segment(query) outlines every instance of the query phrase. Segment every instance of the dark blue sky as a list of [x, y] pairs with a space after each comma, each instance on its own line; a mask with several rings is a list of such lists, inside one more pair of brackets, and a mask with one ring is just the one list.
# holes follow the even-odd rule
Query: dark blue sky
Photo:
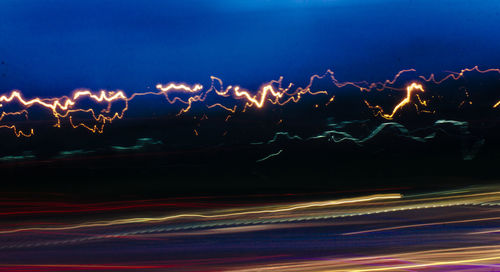
[[75, 88], [90, 88], [123, 89], [128, 92], [143, 91], [159, 82], [178, 81], [207, 84], [210, 75], [218, 76], [228, 84], [239, 84], [249, 88], [257, 88], [262, 83], [283, 75], [288, 80], [302, 82], [314, 73], [321, 73], [331, 67], [341, 80], [384, 80], [403, 68], [415, 68], [425, 74], [479, 65], [485, 67], [500, 67], [500, 0], [474, 0], [285, 0], [270, 1], [260, 0], [187, 0], [179, 1], [157, 0], [142, 1], [122, 0], [2, 0], [0, 4], [0, 60], [4, 62], [0, 67], [0, 91], [4, 93], [16, 88], [28, 95], [58, 95], [70, 93]]

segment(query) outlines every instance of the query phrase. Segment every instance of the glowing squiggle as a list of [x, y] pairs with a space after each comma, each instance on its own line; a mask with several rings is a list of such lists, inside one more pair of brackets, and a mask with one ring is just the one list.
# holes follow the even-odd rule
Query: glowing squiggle
[[[411, 100], [412, 92], [417, 91], [419, 91], [424, 92], [424, 88], [421, 84], [413, 83], [406, 88], [407, 94], [407, 95], [401, 102], [396, 105], [391, 113], [391, 114], [384, 113], [383, 109], [379, 106], [372, 106], [365, 100], [366, 105], [370, 108], [375, 109], [379, 110], [378, 111], [375, 115], [379, 115], [384, 118], [389, 120], [393, 119], [394, 115], [403, 107], [411, 102]], [[427, 102], [419, 99], [419, 103], [425, 106], [427, 106]]]
[[[366, 137], [356, 137], [346, 131], [338, 130], [343, 127], [346, 122], [339, 124], [330, 124], [330, 126], [337, 128], [333, 130], [328, 130], [317, 135], [306, 138], [303, 138], [297, 135], [291, 135], [287, 132], [279, 132], [275, 133], [274, 137], [266, 142], [258, 142], [252, 144], [269, 144], [277, 142], [280, 137], [284, 137], [290, 140], [306, 140], [306, 141], [326, 138], [336, 143], [347, 141], [355, 142], [358, 145], [362, 145], [374, 138], [384, 130], [390, 128], [395, 128], [400, 132], [399, 136], [403, 136], [419, 142], [424, 142], [435, 137], [435, 133], [431, 133], [423, 137], [415, 136], [404, 126], [396, 122], [388, 122], [382, 123], [375, 127]], [[459, 127], [465, 133], [469, 132], [467, 130], [468, 123], [454, 120], [436, 120], [431, 128], [437, 129], [440, 125], [449, 124]]]
[[271, 154], [263, 158], [256, 161], [257, 162], [261, 162], [269, 159], [273, 157], [277, 156], [282, 153], [283, 150], [279, 150], [278, 152], [274, 153]]

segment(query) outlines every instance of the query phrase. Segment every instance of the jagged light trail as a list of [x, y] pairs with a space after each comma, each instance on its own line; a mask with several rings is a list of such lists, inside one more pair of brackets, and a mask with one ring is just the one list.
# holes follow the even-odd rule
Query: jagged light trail
[[[317, 90], [312, 86], [319, 80], [328, 79], [334, 88], [352, 87], [362, 92], [368, 92], [374, 90], [381, 92], [387, 90], [407, 93], [402, 99], [390, 109], [385, 109], [380, 105], [374, 105], [366, 100], [364, 102], [368, 108], [372, 110], [374, 115], [387, 120], [393, 120], [404, 108], [413, 103], [418, 111], [431, 113], [437, 110], [419, 109], [419, 105], [423, 107], [428, 106], [430, 97], [423, 99], [420, 95], [426, 93], [424, 83], [439, 85], [449, 80], [458, 80], [465, 77], [466, 73], [493, 73], [500, 74], [500, 69], [492, 69], [480, 70], [477, 66], [469, 69], [464, 69], [459, 72], [450, 72], [438, 81], [433, 73], [429, 77], [419, 76], [408, 84], [396, 84], [401, 77], [408, 73], [415, 73], [414, 69], [403, 70], [396, 74], [393, 79], [380, 82], [342, 82], [336, 79], [333, 72], [329, 70], [324, 74], [311, 76], [308, 84], [303, 87], [297, 87], [292, 83], [285, 87], [282, 86], [283, 78], [266, 83], [255, 93], [236, 85], [231, 85], [224, 87], [221, 79], [211, 76], [211, 85], [207, 88], [199, 84], [192, 85], [172, 83], [164, 85], [159, 83], [156, 87], [157, 91], [147, 92], [139, 92], [128, 95], [122, 90], [108, 91], [102, 90], [95, 93], [89, 90], [76, 90], [72, 95], [52, 98], [37, 97], [29, 99], [25, 98], [20, 91], [14, 90], [9, 94], [0, 96], [0, 106], [2, 110], [0, 121], [4, 121], [8, 117], [24, 117], [23, 120], [14, 119], [10, 124], [0, 124], [0, 128], [10, 129], [18, 137], [30, 137], [36, 133], [34, 128], [19, 129], [17, 123], [30, 119], [30, 110], [35, 107], [39, 107], [48, 111], [55, 120], [54, 127], [61, 127], [63, 119], [67, 121], [72, 128], [82, 127], [93, 133], [103, 133], [105, 126], [117, 119], [123, 119], [125, 115], [135, 98], [143, 96], [163, 96], [169, 104], [179, 103], [183, 106], [176, 115], [188, 113], [195, 103], [204, 103], [207, 109], [218, 107], [229, 113], [226, 122], [237, 111], [244, 112], [253, 107], [258, 109], [263, 108], [268, 104], [283, 106], [289, 103], [297, 103], [308, 95], [325, 95], [330, 98], [325, 105], [330, 105], [336, 102], [333, 88]], [[75, 114], [87, 114], [86, 121], [75, 121]], [[492, 100], [490, 107], [496, 108], [500, 103]], [[209, 96], [217, 102], [207, 103]]]

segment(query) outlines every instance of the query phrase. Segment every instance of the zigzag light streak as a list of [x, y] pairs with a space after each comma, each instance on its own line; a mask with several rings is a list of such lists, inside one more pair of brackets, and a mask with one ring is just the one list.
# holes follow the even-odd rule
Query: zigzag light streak
[[[258, 109], [265, 107], [266, 102], [281, 106], [291, 102], [297, 103], [306, 95], [314, 95], [323, 94], [332, 96], [326, 105], [334, 102], [335, 96], [324, 90], [314, 91], [312, 87], [315, 81], [320, 79], [329, 78], [335, 87], [342, 88], [349, 86], [356, 88], [363, 92], [373, 90], [382, 91], [387, 90], [403, 91], [394, 85], [403, 74], [416, 71], [408, 68], [397, 73], [392, 80], [370, 83], [365, 81], [357, 82], [342, 82], [336, 79], [333, 72], [329, 70], [324, 74], [311, 76], [309, 82], [306, 86], [293, 88], [294, 84], [290, 83], [286, 88], [282, 87], [282, 79], [270, 81], [258, 90], [255, 94], [236, 85], [223, 88], [222, 80], [216, 77], [211, 77], [211, 85], [207, 90], [200, 84], [190, 85], [179, 83], [171, 83], [166, 85], [158, 84], [156, 87], [158, 91], [133, 93], [129, 97], [122, 91], [102, 91], [94, 93], [89, 90], [76, 90], [72, 96], [65, 96], [53, 98], [43, 98], [37, 97], [30, 99], [24, 98], [21, 92], [16, 89], [7, 95], [0, 96], [0, 108], [4, 109], [9, 105], [14, 104], [22, 108], [18, 111], [2, 111], [0, 121], [6, 116], [25, 115], [28, 120], [28, 110], [36, 105], [49, 110], [56, 120], [55, 127], [61, 127], [61, 119], [67, 119], [73, 128], [82, 127], [93, 133], [103, 133], [105, 125], [110, 123], [117, 119], [123, 119], [131, 101], [140, 96], [164, 96], [168, 103], [173, 104], [178, 102], [185, 105], [176, 115], [180, 115], [189, 112], [195, 102], [205, 102], [209, 95], [214, 94], [218, 100], [229, 100], [229, 104], [221, 101], [205, 106], [209, 108], [219, 107], [233, 114], [239, 107], [243, 113], [252, 106]], [[424, 86], [416, 81], [406, 86], [406, 96], [387, 114], [380, 105], [372, 105], [365, 101], [366, 106], [374, 110], [374, 114], [391, 121], [403, 108], [412, 102], [412, 97], [416, 96], [420, 105], [427, 106], [427, 101], [421, 99], [417, 92], [425, 92]], [[459, 72], [450, 72], [438, 81], [433, 73], [428, 77], [421, 76], [417, 78], [429, 83], [440, 84], [448, 80], [457, 80], [464, 77], [466, 72], [477, 72], [482, 74], [493, 72], [500, 74], [500, 69], [493, 69], [481, 70], [476, 66], [472, 68], [463, 69]], [[6, 128], [12, 130], [17, 137], [29, 137], [34, 135], [34, 129], [20, 130], [16, 124], [0, 124], [0, 128]], [[88, 113], [96, 124], [92, 125], [81, 122], [75, 122], [74, 113]], [[105, 104], [106, 108], [99, 111], [92, 107], [82, 107], [78, 105], [86, 101], [100, 105]], [[124, 102], [124, 107], [117, 111], [111, 112], [112, 103]], [[187, 96], [187, 99], [179, 96], [168, 96], [175, 92]], [[500, 106], [500, 101], [492, 104], [494, 108]], [[216, 82], [221, 88], [216, 88]]]

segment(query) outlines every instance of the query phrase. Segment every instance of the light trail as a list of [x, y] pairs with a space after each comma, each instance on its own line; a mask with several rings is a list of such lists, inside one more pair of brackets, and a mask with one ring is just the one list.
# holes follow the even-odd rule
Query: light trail
[[500, 220], [500, 217], [492, 217], [490, 218], [485, 218], [469, 219], [465, 220], [449, 221], [437, 222], [429, 223], [415, 224], [399, 226], [375, 229], [355, 232], [345, 233], [342, 235], [354, 235], [370, 233], [386, 231], [392, 230], [403, 229], [411, 228], [424, 227], [440, 225], [458, 224], [476, 222], [489, 221], [493, 221]]
[[283, 152], [282, 148], [281, 150], [277, 151], [279, 152], [273, 153], [261, 159], [257, 160], [257, 162], [260, 162], [265, 161], [273, 157], [277, 156]]
[[[376, 109], [379, 111], [376, 114], [381, 116], [386, 119], [390, 120], [393, 119], [395, 114], [403, 107], [411, 102], [412, 92], [417, 91], [424, 92], [424, 89], [422, 85], [417, 83], [413, 83], [406, 88], [407, 94], [405, 98], [400, 102], [396, 105], [390, 114], [386, 113], [384, 113], [383, 109], [379, 106], [377, 105], [375, 106], [371, 106], [365, 99], [365, 102], [369, 108]], [[427, 102], [419, 99], [420, 104], [426, 106]]]
[[243, 216], [259, 214], [263, 214], [278, 213], [311, 208], [326, 207], [340, 205], [366, 202], [393, 199], [398, 199], [402, 197], [400, 194], [381, 194], [364, 197], [352, 198], [329, 201], [304, 203], [304, 204], [289, 205], [281, 208], [248, 211], [224, 213], [211, 215], [207, 214], [181, 214], [161, 217], [141, 218], [136, 218], [120, 219], [108, 221], [85, 223], [71, 226], [55, 227], [48, 227], [26, 228], [0, 231], [0, 234], [5, 234], [26, 231], [40, 230], [43, 231], [66, 230], [83, 228], [108, 226], [115, 225], [139, 223], [162, 222], [175, 219], [186, 218], [224, 218], [238, 216]]
[[420, 76], [418, 77], [428, 82], [432, 82], [438, 84], [440, 84], [450, 79], [457, 80], [464, 77], [466, 72], [474, 72], [474, 71], [482, 74], [491, 72], [500, 73], [500, 69], [496, 68], [482, 70], [477, 66], [472, 67], [474, 68], [467, 68], [463, 69], [459, 72], [447, 72], [450, 73], [442, 78], [443, 79], [437, 80], [435, 79], [435, 75], [433, 74], [426, 78], [425, 76]]
[[[210, 104], [206, 104], [206, 108], [219, 107], [231, 113], [236, 113], [238, 109], [243, 112], [252, 107], [259, 109], [264, 108], [267, 103], [277, 106], [283, 106], [289, 103], [297, 103], [307, 95], [326, 95], [331, 98], [326, 102], [326, 106], [335, 103], [335, 94], [330, 93], [334, 90], [313, 90], [314, 83], [318, 80], [329, 79], [335, 88], [353, 87], [363, 92], [388, 90], [393, 91], [400, 91], [406, 89], [406, 96], [397, 103], [387, 114], [380, 105], [373, 105], [366, 100], [364, 101], [367, 107], [374, 110], [374, 115], [390, 120], [395, 118], [408, 104], [427, 106], [429, 100], [422, 100], [418, 94], [425, 91], [422, 83], [414, 82], [407, 85], [402, 89], [398, 81], [404, 74], [417, 72], [413, 69], [399, 71], [392, 79], [379, 82], [343, 82], [336, 79], [333, 72], [329, 70], [324, 74], [311, 76], [308, 84], [302, 87], [297, 87], [292, 83], [282, 88], [282, 78], [268, 82], [255, 92], [248, 91], [237, 85], [223, 86], [222, 80], [216, 77], [211, 77], [211, 84], [209, 88], [205, 88], [200, 84], [191, 85], [180, 83], [156, 84], [157, 91], [143, 92], [138, 92], [127, 95], [123, 90], [94, 92], [82, 89], [76, 91], [70, 96], [47, 98], [36, 97], [31, 99], [25, 98], [20, 91], [14, 90], [9, 94], [0, 96], [0, 107], [2, 111], [0, 121], [6, 116], [24, 115], [28, 119], [28, 112], [32, 107], [37, 106], [48, 110], [55, 119], [54, 127], [61, 127], [63, 119], [68, 121], [72, 128], [84, 128], [93, 133], [103, 133], [105, 126], [117, 119], [123, 119], [131, 103], [135, 98], [143, 96], [163, 96], [169, 104], [179, 103], [183, 106], [176, 115], [184, 114], [190, 111], [194, 103], [205, 103], [210, 95], [217, 101]], [[490, 69], [482, 70], [476, 67], [463, 69], [459, 72], [450, 72], [438, 81], [433, 73], [428, 77], [418, 76], [418, 79], [434, 84], [441, 84], [448, 80], [458, 80], [465, 77], [466, 73], [495, 73], [500, 74], [500, 69]], [[15, 124], [0, 124], [0, 128], [11, 129], [16, 137], [29, 137], [35, 134], [34, 128], [21, 129]], [[87, 120], [77, 122], [75, 116], [78, 113], [87, 115]], [[492, 102], [493, 108], [498, 108], [500, 102]], [[113, 105], [120, 106], [120, 109], [112, 109]], [[414, 95], [419, 101], [412, 102]], [[22, 108], [14, 111], [8, 109], [12, 108]], [[90, 124], [88, 120], [93, 120], [94, 124]], [[93, 105], [88, 105], [89, 101]]]
[[[401, 271], [499, 271], [500, 249], [499, 238], [492, 234], [497, 228], [494, 220], [500, 220], [497, 204], [500, 200], [500, 188], [495, 186], [476, 187], [414, 195], [380, 194], [335, 200], [277, 204], [274, 198], [267, 204], [232, 205], [228, 208], [211, 206], [203, 207], [179, 206], [178, 208], [206, 208], [201, 212], [162, 216], [136, 217], [138, 210], [129, 210], [131, 217], [116, 220], [118, 213], [109, 214], [116, 208], [126, 210], [139, 204], [147, 214], [164, 201], [144, 202], [110, 202], [98, 204], [73, 204], [62, 202], [50, 202], [50, 206], [74, 210], [76, 214], [88, 209], [106, 209], [109, 220], [79, 223], [80, 217], [65, 218], [51, 215], [48, 221], [14, 224], [10, 222], [0, 223], [4, 230], [0, 235], [0, 270], [23, 270], [51, 271], [92, 270], [120, 271], [130, 269], [153, 271], [165, 269], [189, 271], [237, 271], [241, 272], [272, 271], [294, 272]], [[346, 231], [371, 227], [376, 231], [384, 229], [390, 232], [359, 236], [363, 231], [344, 235]], [[5, 205], [17, 210], [23, 200], [5, 199]], [[24, 205], [35, 208], [44, 204], [34, 202]], [[116, 253], [124, 257], [116, 261]]]

